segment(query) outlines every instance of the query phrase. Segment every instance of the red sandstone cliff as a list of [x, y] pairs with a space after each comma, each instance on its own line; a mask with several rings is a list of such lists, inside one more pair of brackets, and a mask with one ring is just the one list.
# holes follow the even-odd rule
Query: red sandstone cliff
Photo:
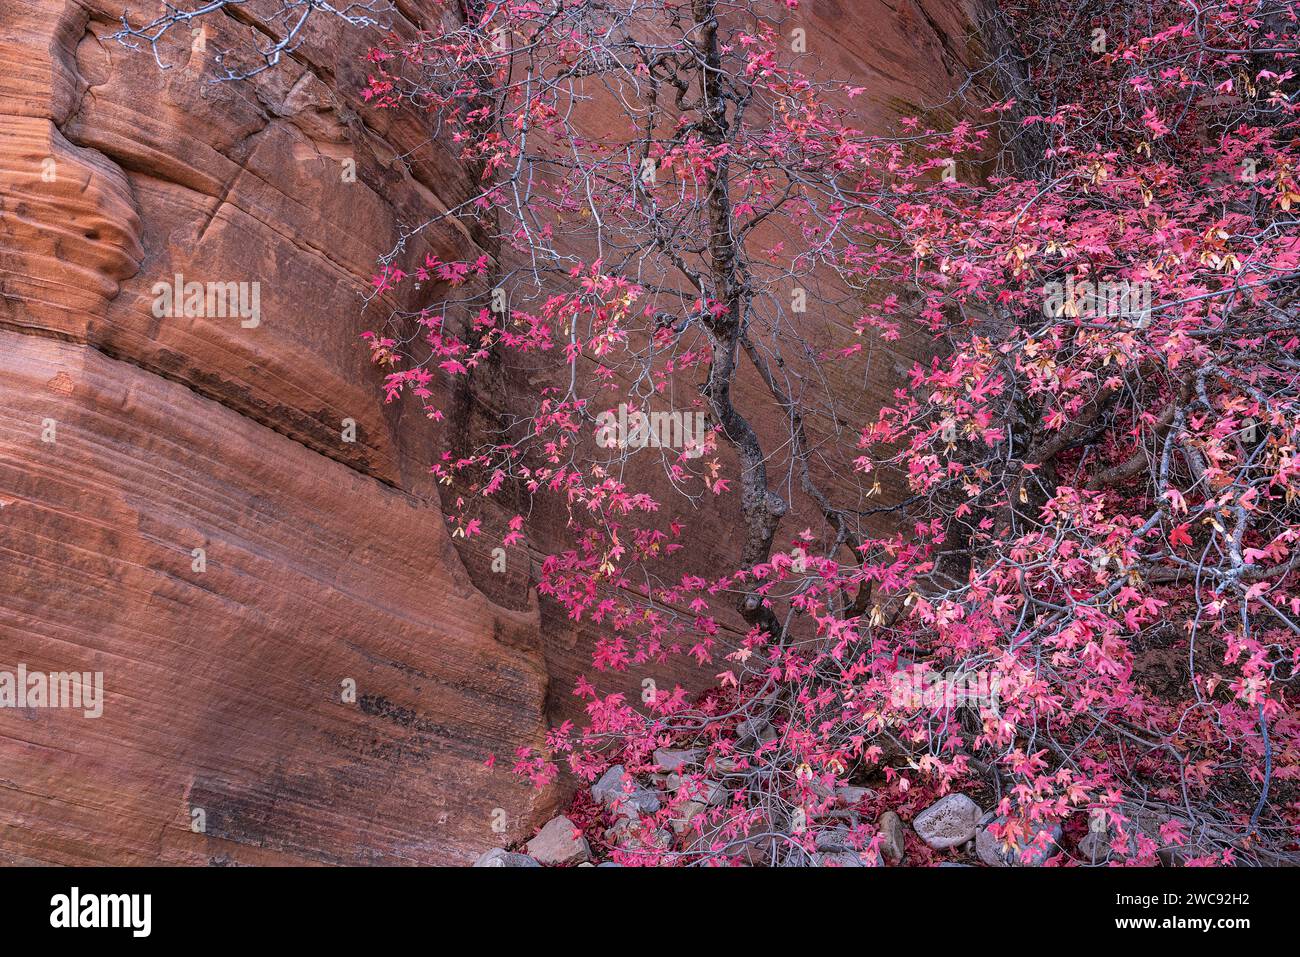
[[[204, 53], [177, 47], [170, 71], [112, 41], [121, 0], [5, 0], [0, 13], [0, 669], [103, 671], [107, 699], [100, 719], [54, 710], [0, 711], [0, 861], [39, 863], [421, 863], [470, 861], [485, 848], [527, 836], [564, 797], [559, 789], [537, 795], [508, 773], [514, 748], [539, 742], [549, 722], [572, 713], [573, 676], [587, 670], [591, 631], [573, 625], [530, 590], [530, 560], [556, 546], [561, 517], [538, 515], [504, 576], [488, 571], [504, 515], [470, 546], [449, 536], [428, 470], [440, 438], [414, 409], [385, 405], [359, 333], [372, 326], [358, 299], [398, 227], [458, 201], [467, 177], [421, 117], [378, 113], [360, 103], [365, 39], [321, 18], [298, 55], [247, 83], [211, 84], [211, 51], [249, 39], [251, 27], [227, 16], [214, 24]], [[857, 107], [876, 125], [949, 87], [962, 68], [968, 28], [958, 0], [817, 0], [805, 5], [826, 69], [869, 88]], [[188, 279], [261, 282], [261, 322], [153, 317], [151, 287], [179, 273]], [[509, 404], [508, 390], [485, 380], [461, 399], [453, 427], [471, 429]], [[482, 237], [448, 225], [408, 253], [472, 259]], [[714, 567], [730, 558], [727, 505], [694, 520], [717, 531], [690, 561]], [[892, 386], [893, 358], [882, 348], [879, 375], [859, 407]], [[431, 0], [408, 0], [397, 27], [434, 14]], [[641, 675], [609, 679], [635, 693]], [[358, 688], [355, 704], [340, 694], [348, 679]], [[203, 549], [207, 569], [194, 571], [193, 549]], [[356, 442], [342, 440], [347, 419], [356, 422]], [[482, 762], [490, 751], [505, 758], [491, 771]]]

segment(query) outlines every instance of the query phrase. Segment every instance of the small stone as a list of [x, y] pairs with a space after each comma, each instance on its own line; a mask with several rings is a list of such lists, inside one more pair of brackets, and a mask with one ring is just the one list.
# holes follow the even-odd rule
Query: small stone
[[749, 746], [756, 750], [762, 745], [776, 738], [776, 732], [769, 722], [761, 718], [751, 718], [739, 723], [736, 728], [737, 741], [742, 746]]
[[862, 857], [859, 853], [850, 850], [825, 853], [816, 853], [811, 856], [815, 867], [865, 867], [869, 865], [863, 861]]
[[842, 827], [829, 828], [818, 830], [814, 835], [814, 844], [818, 851], [840, 851], [849, 849], [849, 828]]
[[542, 866], [535, 860], [524, 854], [508, 851], [502, 848], [493, 848], [480, 856], [472, 866], [477, 867], [538, 867]]
[[660, 799], [653, 791], [635, 784], [623, 781], [624, 769], [622, 765], [614, 765], [608, 769], [591, 788], [591, 795], [607, 807], [632, 817], [657, 811], [660, 806]]
[[835, 789], [834, 794], [839, 805], [843, 807], [854, 807], [863, 801], [875, 796], [875, 792], [868, 788], [853, 786], [843, 786]]
[[896, 865], [901, 863], [905, 853], [905, 832], [903, 824], [898, 814], [893, 811], [887, 811], [879, 818], [877, 826], [883, 838], [880, 848], [884, 856], [892, 863]]
[[665, 850], [671, 846], [672, 837], [668, 830], [660, 828], [651, 831], [648, 837], [643, 836], [646, 829], [637, 821], [622, 817], [616, 824], [605, 832], [606, 840], [624, 850], [633, 851], [651, 849]]
[[1102, 831], [1090, 831], [1079, 841], [1077, 849], [1079, 857], [1085, 862], [1091, 864], [1099, 864], [1107, 862], [1113, 854], [1111, 847], [1113, 843], [1113, 837], [1108, 828]]
[[596, 865], [589, 861], [585, 861], [577, 865], [579, 867], [595, 867]]
[[706, 779], [694, 779], [674, 773], [669, 775], [666, 784], [667, 789], [675, 792], [681, 790], [685, 790], [685, 796], [693, 800], [697, 800], [713, 806], [725, 803], [728, 793], [727, 789], [717, 782]]
[[919, 837], [931, 848], [943, 850], [958, 846], [974, 838], [981, 810], [969, 797], [961, 793], [955, 793], [946, 796], [917, 815], [911, 824]]
[[603, 804], [607, 804], [612, 794], [616, 792], [621, 794], [623, 790], [622, 777], [624, 770], [623, 765], [613, 765], [606, 770], [596, 782], [592, 785], [591, 790], [592, 797]]
[[707, 809], [706, 805], [697, 801], [687, 801], [676, 810], [674, 815], [670, 820], [670, 824], [674, 833], [680, 835], [689, 830], [693, 830], [693, 823], [696, 818]]
[[[986, 827], [980, 827], [976, 839], [976, 854], [982, 862], [991, 867], [1016, 866], [1041, 866], [1056, 850], [1056, 844], [1063, 832], [1059, 824], [1036, 824], [1031, 836], [1008, 847]], [[996, 817], [990, 823], [1002, 825], [1007, 821], [1004, 817]], [[1042, 848], [1036, 845], [1045, 840]]]
[[576, 833], [577, 829], [570, 820], [562, 815], [549, 821], [533, 839], [526, 844], [527, 853], [538, 862], [545, 865], [553, 865], [577, 863], [590, 859], [590, 849], [586, 838]]
[[611, 861], [605, 861], [598, 864], [597, 867], [621, 867], [624, 865]]
[[659, 749], [654, 752], [654, 760], [663, 772], [672, 772], [679, 771], [683, 766], [697, 764], [701, 754], [700, 749], [673, 750], [669, 749]]
[[982, 827], [977, 834], [976, 847], [976, 852], [981, 862], [991, 867], [1002, 867], [1011, 866], [1009, 861], [1010, 851], [1004, 852], [1000, 845], [1000, 841]]
[[739, 857], [747, 866], [766, 866], [771, 863], [778, 848], [777, 838], [770, 835], [754, 835], [730, 846], [727, 853]]

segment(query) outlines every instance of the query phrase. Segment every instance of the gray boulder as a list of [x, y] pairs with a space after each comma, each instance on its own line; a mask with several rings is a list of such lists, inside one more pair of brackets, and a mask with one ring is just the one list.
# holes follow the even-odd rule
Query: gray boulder
[[669, 749], [659, 749], [654, 752], [654, 760], [661, 770], [666, 773], [679, 771], [684, 766], [698, 764], [702, 751], [698, 749], [675, 750]]
[[480, 856], [472, 866], [477, 867], [541, 867], [537, 861], [527, 855], [508, 851], [502, 848], [493, 848]]
[[[976, 854], [985, 865], [996, 867], [1011, 866], [1041, 866], [1057, 849], [1057, 844], [1063, 832], [1060, 824], [1036, 823], [1032, 834], [1007, 846], [988, 829], [988, 825], [980, 827], [976, 837]], [[1005, 818], [1000, 816], [992, 819], [989, 824], [1005, 824]]]
[[878, 820], [878, 828], [884, 837], [880, 846], [881, 852], [892, 863], [896, 865], [902, 862], [905, 851], [905, 833], [903, 824], [900, 817], [894, 811], [886, 811]]
[[912, 822], [913, 830], [930, 847], [939, 850], [944, 850], [961, 845], [975, 838], [978, 822], [981, 816], [981, 809], [965, 794], [955, 793], [946, 796], [918, 814]]
[[818, 851], [836, 851], [851, 850], [849, 845], [850, 835], [848, 827], [838, 826], [840, 827], [825, 828], [817, 830], [814, 835], [814, 844]]
[[844, 851], [819, 852], [812, 855], [813, 865], [819, 867], [877, 867], [882, 865], [878, 855], [873, 858], [868, 859], [861, 853], [851, 850], [843, 850]]
[[580, 863], [591, 859], [590, 846], [582, 835], [575, 836], [576, 828], [570, 820], [562, 816], [550, 820], [533, 839], [527, 843], [526, 848], [529, 855], [543, 865], [555, 865]]
[[661, 807], [659, 797], [651, 790], [638, 785], [633, 781], [627, 782], [623, 781], [624, 769], [623, 765], [614, 765], [608, 769], [591, 788], [591, 793], [594, 798], [609, 808], [619, 810], [632, 817], [655, 812]]

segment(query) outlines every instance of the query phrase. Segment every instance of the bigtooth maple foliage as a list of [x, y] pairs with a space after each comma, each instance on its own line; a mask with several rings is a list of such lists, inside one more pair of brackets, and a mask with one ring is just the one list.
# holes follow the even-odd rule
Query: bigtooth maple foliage
[[[543, 786], [563, 767], [588, 782], [617, 761], [633, 776], [657, 772], [656, 748], [699, 749], [664, 808], [622, 828], [584, 793], [570, 812], [601, 851], [626, 864], [814, 863], [821, 831], [838, 826], [868, 861], [883, 842], [871, 820], [887, 807], [909, 817], [947, 791], [963, 789], [997, 812], [989, 832], [1013, 853], [1081, 863], [1080, 837], [1093, 832], [1090, 862], [1294, 863], [1300, 834], [1294, 677], [1300, 652], [1299, 463], [1300, 152], [1297, 148], [1297, 5], [1277, 0], [1006, 1], [984, 15], [989, 61], [949, 108], [906, 120], [888, 137], [854, 127], [855, 86], [825, 78], [791, 40], [800, 6], [717, 0], [507, 0], [448, 7], [441, 27], [373, 49], [365, 97], [377, 109], [412, 104], [436, 117], [482, 185], [469, 201], [405, 232], [375, 278], [375, 296], [407, 282], [435, 282], [441, 296], [416, 314], [393, 313], [367, 339], [393, 402], [408, 393], [438, 420], [435, 384], [493, 363], [518, 362], [552, 377], [528, 415], [503, 424], [502, 440], [435, 464], [434, 473], [456, 490], [455, 535], [480, 535], [484, 496], [556, 497], [568, 515], [573, 546], [544, 560], [539, 592], [601, 628], [592, 669], [621, 672], [685, 654], [716, 684], [702, 696], [660, 687], [637, 701], [579, 682], [587, 722], [553, 729], [544, 749], [520, 752], [514, 769]], [[831, 385], [836, 365], [860, 376], [869, 341], [929, 337], [904, 386], [870, 416]], [[708, 414], [700, 439], [652, 451], [594, 441], [603, 413], [648, 413], [654, 403]], [[739, 517], [737, 567], [709, 578], [683, 571], [693, 508], [735, 498]], [[495, 257], [400, 269], [410, 236], [454, 216], [494, 238]], [[754, 391], [736, 388], [743, 369], [785, 429], [761, 435]], [[668, 475], [655, 496], [643, 470], [651, 460]], [[850, 308], [857, 320], [844, 330], [825, 320]], [[917, 843], [908, 860], [929, 864], [939, 856]], [[504, 544], [523, 540], [517, 515]]]
[[[1017, 40], [994, 58], [964, 105], [982, 121], [939, 125], [912, 117], [888, 138], [856, 130], [848, 104], [860, 90], [803, 72], [786, 34], [799, 15], [707, 0], [486, 4], [465, 22], [374, 50], [368, 96], [380, 108], [410, 102], [437, 113], [482, 177], [482, 193], [460, 210], [500, 231], [500, 262], [428, 263], [418, 274], [462, 289], [481, 276], [480, 307], [464, 322], [443, 302], [415, 316], [422, 334], [371, 333], [375, 360], [391, 364], [390, 399], [406, 389], [431, 402], [431, 382], [519, 352], [560, 373], [512, 440], [436, 466], [444, 481], [465, 488], [458, 530], [472, 535], [474, 499], [509, 486], [560, 498], [570, 513], [573, 547], [544, 561], [540, 592], [601, 626], [593, 668], [622, 670], [674, 654], [693, 655], [718, 684], [702, 697], [662, 688], [638, 702], [579, 683], [588, 722], [554, 729], [544, 751], [521, 752], [515, 769], [543, 786], [564, 766], [588, 782], [617, 760], [633, 775], [656, 772], [655, 748], [700, 748], [699, 764], [661, 810], [605, 838], [606, 812], [580, 796], [574, 811], [596, 845], [626, 864], [813, 862], [821, 829], [850, 826], [850, 842], [869, 859], [882, 842], [870, 820], [888, 806], [910, 815], [953, 788], [973, 792], [998, 813], [991, 832], [1004, 846], [1069, 864], [1083, 832], [1114, 862], [1274, 863], [1296, 857], [1298, 723], [1293, 706], [1300, 614], [1296, 577], [1300, 255], [1295, 5], [1264, 0], [1087, 4], [1074, 16], [1057, 0], [1007, 4], [992, 34]], [[673, 571], [688, 534], [674, 499], [656, 500], [620, 467], [629, 451], [593, 448], [593, 421], [613, 403], [697, 395], [710, 417], [705, 456], [660, 453], [677, 494], [739, 497], [738, 567], [709, 579]], [[846, 442], [836, 396], [809, 388], [810, 369], [860, 360], [863, 338], [815, 346], [808, 315], [785, 305], [815, 270], [832, 270], [860, 308], [855, 331], [889, 339], [926, 333], [934, 355]], [[760, 436], [732, 388], [743, 364], [756, 372], [789, 430]], [[820, 510], [820, 529], [783, 529], [791, 485]], [[899, 502], [882, 504], [881, 479], [906, 486]], [[387, 261], [376, 288], [411, 280]], [[770, 479], [779, 448], [793, 481]], [[726, 638], [734, 606], [749, 631]], [[663, 826], [684, 816], [692, 822], [670, 841]], [[846, 784], [872, 784], [843, 807]]]

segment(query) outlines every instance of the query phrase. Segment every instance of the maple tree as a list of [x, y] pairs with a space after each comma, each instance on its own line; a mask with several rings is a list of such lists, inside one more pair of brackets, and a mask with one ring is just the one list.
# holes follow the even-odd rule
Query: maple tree
[[[868, 861], [882, 845], [875, 815], [896, 808], [907, 819], [948, 791], [967, 790], [996, 812], [989, 832], [1013, 853], [1067, 865], [1090, 830], [1111, 863], [1276, 863], [1295, 859], [1300, 828], [1294, 689], [1300, 631], [1296, 554], [1300, 367], [1296, 5], [1276, 0], [1089, 2], [1077, 10], [1056, 0], [1007, 0], [991, 27], [1003, 44], [957, 100], [881, 134], [855, 126], [855, 85], [828, 78], [790, 43], [800, 7], [700, 0], [507, 0], [450, 8], [441, 25], [373, 49], [365, 97], [375, 109], [415, 106], [435, 117], [481, 185], [469, 200], [405, 231], [375, 277], [375, 297], [409, 283], [435, 283], [434, 301], [414, 314], [394, 313], [366, 337], [394, 402], [408, 395], [438, 420], [445, 381], [510, 358], [550, 378], [496, 442], [442, 458], [434, 472], [456, 491], [455, 534], [480, 535], [482, 499], [508, 494], [557, 501], [572, 541], [542, 564], [539, 593], [600, 628], [582, 727], [566, 723], [515, 757], [515, 771], [544, 786], [565, 769], [588, 783], [617, 761], [633, 776], [658, 772], [657, 748], [699, 750], [665, 805], [608, 837], [609, 809], [579, 794], [572, 814], [600, 850], [623, 863], [674, 865], [817, 861], [819, 833], [841, 825]], [[599, 447], [597, 418], [618, 405], [702, 410], [709, 429], [682, 448]], [[705, 575], [683, 572], [694, 508], [735, 501], [736, 567]], [[661, 687], [643, 701], [597, 690], [597, 673], [641, 669], [675, 656], [693, 659], [713, 686], [701, 695]], [[401, 268], [412, 236], [455, 217], [493, 237], [494, 255]], [[847, 386], [871, 374], [872, 343], [897, 341], [923, 356], [881, 405]], [[971, 696], [907, 693], [961, 685], [977, 675], [994, 691]], [[505, 545], [523, 540], [524, 515], [514, 518]], [[936, 863], [942, 856], [918, 844], [909, 859]]]

